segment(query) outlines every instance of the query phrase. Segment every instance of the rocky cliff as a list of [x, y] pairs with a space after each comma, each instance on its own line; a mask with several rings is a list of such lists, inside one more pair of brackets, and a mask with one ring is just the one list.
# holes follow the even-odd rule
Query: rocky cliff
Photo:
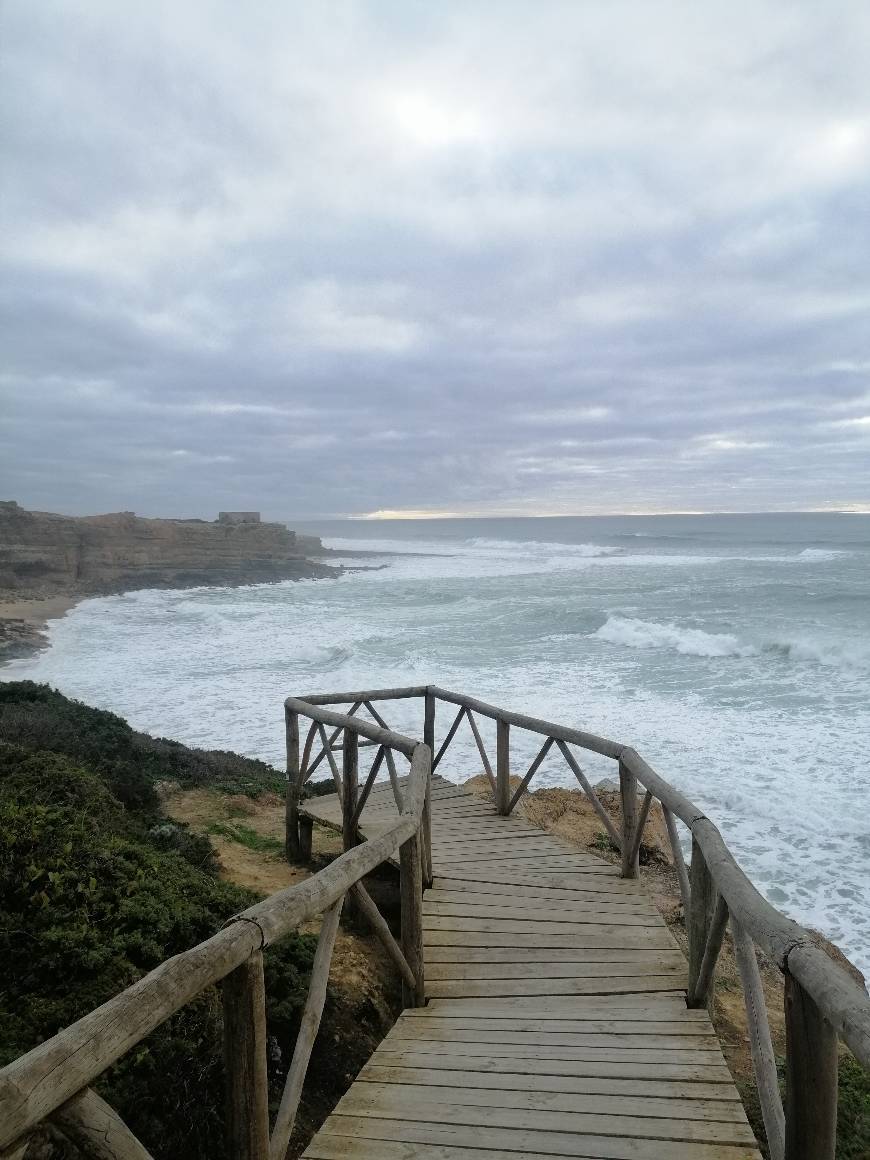
[[[224, 523], [199, 520], [145, 519], [128, 512], [100, 516], [72, 517], [24, 510], [13, 502], [0, 502], [0, 592], [8, 597], [62, 594], [75, 596], [103, 594], [149, 587], [185, 587], [207, 584], [233, 585], [338, 574], [336, 569], [307, 560], [294, 532], [277, 523]], [[303, 548], [310, 551], [314, 547], [306, 541]]]

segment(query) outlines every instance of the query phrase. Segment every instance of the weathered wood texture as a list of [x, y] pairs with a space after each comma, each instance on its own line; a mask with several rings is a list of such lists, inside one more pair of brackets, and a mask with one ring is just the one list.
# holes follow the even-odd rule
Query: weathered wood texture
[[[428, 1006], [407, 1009], [309, 1146], [305, 1156], [424, 1156], [490, 1160], [503, 1156], [637, 1157], [658, 1160], [758, 1160], [759, 1153], [706, 1012], [686, 1009], [687, 962], [639, 883], [620, 878], [616, 868], [516, 819], [498, 817], [493, 806], [437, 777], [431, 788], [434, 885], [423, 897], [421, 920]], [[362, 832], [375, 834], [390, 810], [386, 792], [375, 790], [361, 819]], [[305, 806], [338, 820], [337, 804], [319, 798]], [[542, 884], [536, 871], [545, 861], [554, 865]], [[403, 875], [418, 859], [402, 858]]]
[[339, 899], [324, 915], [314, 959], [308, 993], [292, 1058], [270, 1141], [267, 1121], [267, 1156], [272, 1160], [284, 1160], [297, 1113], [307, 1068], [320, 1023], [326, 995], [330, 965], [338, 929], [343, 900]]
[[497, 812], [502, 815], [510, 814], [510, 724], [501, 718], [496, 721], [497, 761], [495, 799]]
[[406, 980], [402, 986], [405, 1006], [423, 1006], [425, 1002], [425, 989], [423, 943], [422, 900], [422, 866], [419, 834], [415, 834], [400, 847], [401, 933], [403, 955], [414, 977], [414, 986], [410, 987]]
[[151, 1154], [133, 1134], [113, 1108], [91, 1089], [86, 1089], [57, 1110], [51, 1119], [89, 1160], [152, 1160]]
[[817, 1005], [790, 974], [785, 972], [785, 1005], [787, 1048], [786, 1065], [785, 1160], [834, 1160], [836, 1147], [838, 1061], [836, 1032], [824, 1019]]
[[[750, 1040], [773, 1159], [830, 1158], [836, 1113], [836, 1036], [870, 1068], [870, 999], [813, 941], [808, 932], [772, 907], [739, 869], [715, 825], [629, 746], [581, 730], [507, 711], [433, 685], [286, 699], [288, 857], [306, 857], [314, 818], [343, 831], [347, 850], [326, 869], [237, 915], [213, 938], [166, 962], [124, 992], [0, 1071], [0, 1155], [18, 1154], [28, 1132], [44, 1118], [82, 1114], [91, 1080], [209, 985], [227, 979], [228, 1032], [235, 1046], [231, 1068], [257, 1070], [262, 1036], [256, 974], [262, 948], [314, 916], [331, 910], [368, 873], [388, 859], [401, 863], [403, 925], [401, 950], [371, 904], [370, 919], [403, 976], [411, 1003], [424, 1003], [424, 958], [430, 962], [428, 1006], [408, 1009], [374, 1061], [369, 1091], [352, 1091], [312, 1144], [311, 1156], [401, 1157], [419, 1153], [443, 1160], [490, 1160], [504, 1151], [535, 1157], [562, 1155], [660, 1160], [741, 1160], [758, 1155], [743, 1119], [730, 1113], [737, 1098], [705, 1012], [686, 1005], [684, 965], [672, 937], [634, 882], [644, 821], [654, 798], [661, 803], [676, 863], [690, 940], [689, 1002], [710, 998], [716, 957], [730, 916], [750, 1020]], [[508, 816], [555, 741], [621, 854], [621, 868], [612, 867]], [[459, 709], [436, 758], [440, 761], [466, 715], [487, 774], [493, 774], [475, 717], [488, 717], [496, 727], [495, 810], [470, 793], [430, 776], [438, 700]], [[788, 1121], [783, 1125], [753, 943], [787, 974]], [[618, 761], [623, 801], [622, 834], [612, 826], [569, 745]], [[244, 1081], [229, 1116], [234, 1155], [263, 1155], [262, 1113]], [[424, 744], [390, 730], [372, 702], [407, 698], [424, 699]], [[510, 790], [511, 729], [538, 733], [544, 740], [517, 793]], [[301, 806], [302, 785], [322, 761], [328, 761], [339, 794]], [[392, 787], [385, 793], [372, 772], [358, 795], [358, 750], [365, 745], [383, 754]], [[676, 831], [677, 817], [690, 829], [693, 851], [690, 882]], [[397, 777], [394, 751], [411, 759], [409, 777]], [[139, 1146], [127, 1133], [116, 1152], [134, 1157]], [[343, 769], [340, 775], [332, 750], [343, 731]], [[299, 717], [311, 722], [300, 760]], [[446, 1103], [433, 1088], [451, 1089]], [[434, 889], [421, 904], [423, 882]], [[637, 790], [646, 795], [638, 818]], [[347, 714], [327, 706], [350, 703]]]
[[761, 976], [752, 940], [738, 923], [731, 921], [732, 939], [744, 996], [753, 1069], [771, 1160], [783, 1160], [785, 1148], [785, 1133], [784, 1112], [780, 1094], [778, 1076]]
[[690, 871], [690, 906], [686, 921], [689, 944], [689, 965], [688, 988], [689, 1006], [706, 1006], [708, 997], [707, 993], [698, 998], [698, 987], [715, 898], [715, 887], [701, 848], [697, 841], [693, 841]]
[[285, 850], [287, 858], [292, 861], [299, 858], [298, 807], [301, 788], [299, 784], [300, 764], [299, 741], [299, 714], [285, 707], [286, 765], [287, 782], [286, 789], [285, 822]]
[[269, 1160], [269, 1124], [266, 1037], [265, 994], [262, 951], [258, 950], [225, 978], [222, 987], [224, 1035], [224, 1062], [226, 1077], [226, 1137], [228, 1154], [239, 1160]]
[[633, 771], [620, 761], [619, 768], [619, 775], [622, 811], [621, 870], [623, 878], [632, 879], [637, 878], [639, 869], [638, 855], [639, 845], [635, 849], [634, 836], [638, 825], [637, 802], [637, 779]]

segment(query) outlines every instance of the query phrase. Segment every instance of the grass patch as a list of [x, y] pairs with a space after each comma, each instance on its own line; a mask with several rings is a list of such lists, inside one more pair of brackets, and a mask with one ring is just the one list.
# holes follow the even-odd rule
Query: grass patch
[[264, 835], [249, 827], [239, 823], [214, 823], [209, 828], [208, 832], [213, 835], [218, 835], [236, 842], [257, 853], [283, 854], [284, 844], [280, 840]]
[[836, 1160], [863, 1160], [870, 1155], [870, 1076], [851, 1054], [842, 1054], [839, 1063], [838, 1119]]

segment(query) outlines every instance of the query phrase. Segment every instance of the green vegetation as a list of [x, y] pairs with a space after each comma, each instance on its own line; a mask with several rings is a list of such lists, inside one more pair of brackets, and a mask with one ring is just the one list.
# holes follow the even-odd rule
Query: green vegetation
[[870, 1155], [870, 1076], [851, 1054], [843, 1054], [839, 1062], [838, 1116], [837, 1133], [837, 1160], [866, 1160]]
[[27, 682], [0, 683], [0, 738], [29, 749], [61, 753], [100, 773], [115, 796], [127, 807], [138, 812], [160, 813], [155, 784], [169, 779], [185, 787], [203, 786], [231, 794], [245, 794], [255, 797], [267, 789], [284, 794], [284, 776], [267, 764], [225, 751], [209, 751], [186, 747], [176, 742], [139, 733], [114, 714], [69, 699], [48, 686]]
[[[838, 1092], [836, 1160], [866, 1160], [870, 1155], [870, 1076], [847, 1050], [842, 1050], [838, 1064]], [[754, 1080], [750, 1077], [736, 1083], [749, 1121], [758, 1140], [763, 1157], [769, 1160], [770, 1153], [766, 1140], [760, 1102]], [[781, 1096], [784, 1104], [786, 1095], [785, 1056], [777, 1056], [777, 1066]]]
[[[70, 701], [48, 688], [26, 683], [0, 684], [0, 962], [0, 1064], [7, 1063], [135, 981], [166, 958], [212, 935], [232, 914], [255, 900], [251, 893], [215, 879], [210, 841], [162, 817], [154, 783], [166, 779], [258, 792], [276, 778], [273, 770], [234, 755], [205, 753], [142, 737], [117, 717]], [[211, 989], [126, 1055], [95, 1085], [160, 1160], [225, 1156], [222, 1138], [223, 1082], [220, 995]], [[299, 1013], [306, 993], [315, 939], [294, 935], [266, 953], [269, 1034], [286, 1067], [295, 1039]]]
[[284, 845], [281, 841], [261, 834], [255, 830], [241, 824], [233, 822], [228, 824], [222, 823], [214, 823], [209, 828], [209, 833], [226, 837], [252, 850], [262, 853], [279, 854], [283, 853]]

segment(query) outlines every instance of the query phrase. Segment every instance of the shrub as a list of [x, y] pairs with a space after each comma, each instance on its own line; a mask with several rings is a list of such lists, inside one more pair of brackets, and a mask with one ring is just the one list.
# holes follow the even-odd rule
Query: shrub
[[[0, 725], [6, 737], [52, 742], [48, 749], [0, 743], [0, 1059], [2, 1066], [119, 992], [167, 958], [211, 936], [234, 913], [252, 903], [256, 896], [206, 873], [213, 860], [210, 842], [161, 816], [152, 781], [169, 777], [160, 749], [152, 750], [142, 779], [133, 767], [136, 753], [146, 753], [136, 735], [120, 718], [78, 705], [41, 685], [0, 685]], [[224, 1157], [220, 995], [212, 987], [128, 1053], [95, 1084], [159, 1160]], [[291, 936], [266, 952], [268, 1031], [285, 1064], [292, 1050], [316, 942], [311, 936]]]

